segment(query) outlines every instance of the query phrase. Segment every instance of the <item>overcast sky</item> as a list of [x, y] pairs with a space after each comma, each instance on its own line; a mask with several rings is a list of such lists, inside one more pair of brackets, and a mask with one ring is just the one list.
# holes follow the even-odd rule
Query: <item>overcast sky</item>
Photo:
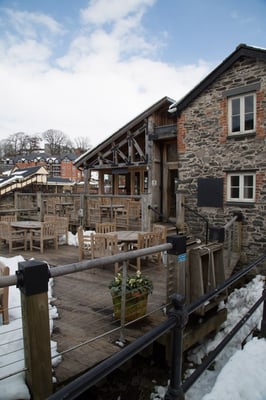
[[49, 129], [59, 129], [71, 138], [88, 136], [92, 147], [102, 141], [164, 96], [178, 100], [182, 97], [242, 43], [266, 48], [266, 0], [204, 0], [31, 0], [0, 0], [0, 73], [1, 85], [0, 108], [0, 140], [18, 132], [29, 134], [41, 133]]

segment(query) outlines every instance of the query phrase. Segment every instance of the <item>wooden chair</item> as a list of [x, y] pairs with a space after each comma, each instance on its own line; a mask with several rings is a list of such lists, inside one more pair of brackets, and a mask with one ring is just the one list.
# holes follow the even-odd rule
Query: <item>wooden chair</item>
[[30, 250], [35, 249], [40, 250], [41, 253], [45, 252], [44, 251], [45, 242], [50, 242], [52, 241], [56, 250], [58, 249], [58, 237], [57, 233], [56, 224], [55, 222], [47, 221], [41, 223], [41, 228], [39, 229], [33, 229], [31, 230], [30, 239]]
[[58, 240], [58, 244], [67, 244], [68, 242], [68, 236], [69, 222], [69, 218], [67, 217], [61, 217], [57, 215], [44, 215], [44, 222], [54, 222], [56, 225]]
[[[91, 258], [93, 259], [102, 257], [111, 256], [117, 254], [118, 254], [119, 248], [118, 246], [117, 235], [108, 234], [94, 233], [96, 234], [91, 234]], [[119, 268], [119, 264], [115, 262], [115, 272], [118, 272]]]
[[[155, 246], [161, 243], [161, 233], [157, 232], [140, 232], [142, 233], [138, 233], [138, 240], [136, 244], [134, 244], [133, 249], [141, 249]], [[136, 260], [136, 265], [133, 264], [129, 264], [138, 270], [140, 271], [141, 269], [141, 261], [146, 259], [147, 261], [148, 257], [153, 258], [153, 255], [149, 256], [143, 257], [138, 257]]]
[[7, 244], [9, 249], [9, 253], [11, 253], [13, 249], [14, 250], [19, 250], [21, 249], [26, 251], [27, 249], [27, 230], [25, 229], [19, 229], [13, 228], [10, 224], [10, 222], [6, 222], [0, 221], [0, 241], [3, 243]]
[[[157, 244], [162, 244], [166, 243], [167, 231], [167, 227], [163, 225], [157, 224], [153, 224], [153, 232], [158, 232], [160, 235], [160, 243]], [[157, 258], [158, 262], [161, 261], [162, 261], [162, 253], [157, 253]]]
[[91, 233], [90, 235], [86, 235], [85, 236], [84, 231], [82, 226], [79, 226], [77, 232], [78, 237], [79, 255], [79, 261], [83, 261], [82, 260], [87, 258], [91, 258]]
[[122, 230], [128, 230], [129, 226], [129, 218], [128, 205], [126, 205], [126, 206], [120, 209], [117, 209], [115, 212], [115, 222], [117, 229]]
[[95, 224], [101, 222], [101, 211], [100, 207], [99, 200], [94, 200], [90, 199], [89, 202], [88, 206], [88, 210], [87, 223], [90, 228], [93, 228], [97, 225]]
[[[2, 318], [3, 324], [8, 324], [9, 322], [8, 300], [9, 298], [9, 287], [3, 287], [5, 288], [0, 288], [0, 313], [2, 314]], [[5, 266], [4, 264], [0, 262], [0, 275], [1, 277], [6, 276], [8, 276], [10, 273], [9, 267]]]
[[128, 210], [128, 229], [131, 230], [140, 230], [141, 228], [141, 202], [139, 201], [129, 201], [127, 206]]
[[96, 225], [95, 229], [96, 233], [106, 233], [115, 232], [116, 230], [116, 224], [114, 223], [108, 222], [104, 222], [106, 223], [96, 223]]

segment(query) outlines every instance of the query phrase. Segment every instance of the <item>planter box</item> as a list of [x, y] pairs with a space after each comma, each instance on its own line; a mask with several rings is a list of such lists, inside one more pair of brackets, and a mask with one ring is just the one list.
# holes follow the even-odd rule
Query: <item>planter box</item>
[[[140, 293], [139, 291], [134, 293], [130, 293], [126, 294], [125, 317], [125, 321], [128, 322], [132, 321], [145, 315], [147, 311], [148, 292]], [[115, 319], [120, 320], [121, 318], [121, 297], [119, 296], [112, 295]]]

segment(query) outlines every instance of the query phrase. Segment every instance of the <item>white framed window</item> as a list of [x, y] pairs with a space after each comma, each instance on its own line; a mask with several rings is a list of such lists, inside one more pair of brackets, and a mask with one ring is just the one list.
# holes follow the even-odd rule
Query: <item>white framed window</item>
[[227, 201], [244, 202], [255, 202], [255, 189], [256, 179], [255, 173], [231, 173], [227, 175]]
[[248, 93], [248, 94], [231, 97], [228, 98], [228, 108], [229, 128], [228, 135], [236, 135], [254, 132], [256, 128], [255, 124], [256, 118], [255, 112], [256, 108], [256, 93]]

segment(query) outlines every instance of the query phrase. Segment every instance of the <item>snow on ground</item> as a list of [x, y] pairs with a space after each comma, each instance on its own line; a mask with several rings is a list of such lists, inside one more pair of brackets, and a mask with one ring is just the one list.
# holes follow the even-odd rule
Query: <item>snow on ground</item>
[[[220, 354], [215, 361], [215, 366], [214, 370], [206, 370], [202, 375], [187, 392], [185, 396], [186, 400], [266, 400], [266, 371], [265, 367], [266, 349], [266, 340], [249, 337], [251, 330], [255, 328], [260, 328], [263, 305], [261, 305]], [[206, 341], [192, 350], [187, 357], [193, 363], [200, 364], [201, 360], [211, 351], [216, 348], [221, 341], [247, 312], [262, 294], [264, 281], [262, 277], [258, 275], [248, 284], [243, 288], [234, 290], [230, 295], [226, 304], [221, 306], [227, 306], [228, 317], [221, 329], [214, 338]], [[155, 387], [151, 399], [163, 399], [166, 391], [166, 387]], [[188, 377], [195, 369], [185, 371]], [[248, 341], [242, 350], [242, 342]]]
[[[186, 394], [186, 400], [266, 400], [266, 371], [265, 367], [266, 349], [266, 340], [248, 337], [251, 330], [255, 327], [260, 328], [263, 304], [261, 305], [217, 358], [215, 362], [215, 369], [205, 371], [201, 377], [189, 390]], [[24, 360], [20, 303], [20, 291], [13, 285], [9, 293], [9, 307], [10, 323], [6, 325], [0, 325], [0, 400], [15, 400], [19, 399], [30, 400], [30, 394], [24, 380], [24, 372], [3, 379], [1, 378], [24, 368]], [[231, 293], [226, 304], [221, 304], [221, 307], [227, 307], [228, 317], [222, 328], [213, 339], [208, 340], [190, 352], [188, 357], [191, 363], [200, 363], [204, 356], [214, 349], [223, 338], [251, 307], [262, 294], [264, 281], [262, 277], [258, 275], [246, 286]], [[0, 257], [0, 261], [10, 267], [10, 274], [15, 274], [18, 262], [24, 261], [22, 255], [10, 258]], [[57, 317], [57, 311], [55, 307], [51, 306], [53, 278], [49, 280], [49, 308], [51, 333], [53, 328], [53, 319]], [[165, 387], [157, 386], [151, 395], [151, 399], [163, 399], [166, 391]], [[51, 341], [53, 366], [60, 362], [60, 357], [57, 352], [57, 343]], [[69, 233], [69, 245], [77, 246], [77, 236]], [[245, 339], [247, 343], [242, 350], [241, 345]], [[188, 375], [193, 372], [192, 368], [185, 373]]]

